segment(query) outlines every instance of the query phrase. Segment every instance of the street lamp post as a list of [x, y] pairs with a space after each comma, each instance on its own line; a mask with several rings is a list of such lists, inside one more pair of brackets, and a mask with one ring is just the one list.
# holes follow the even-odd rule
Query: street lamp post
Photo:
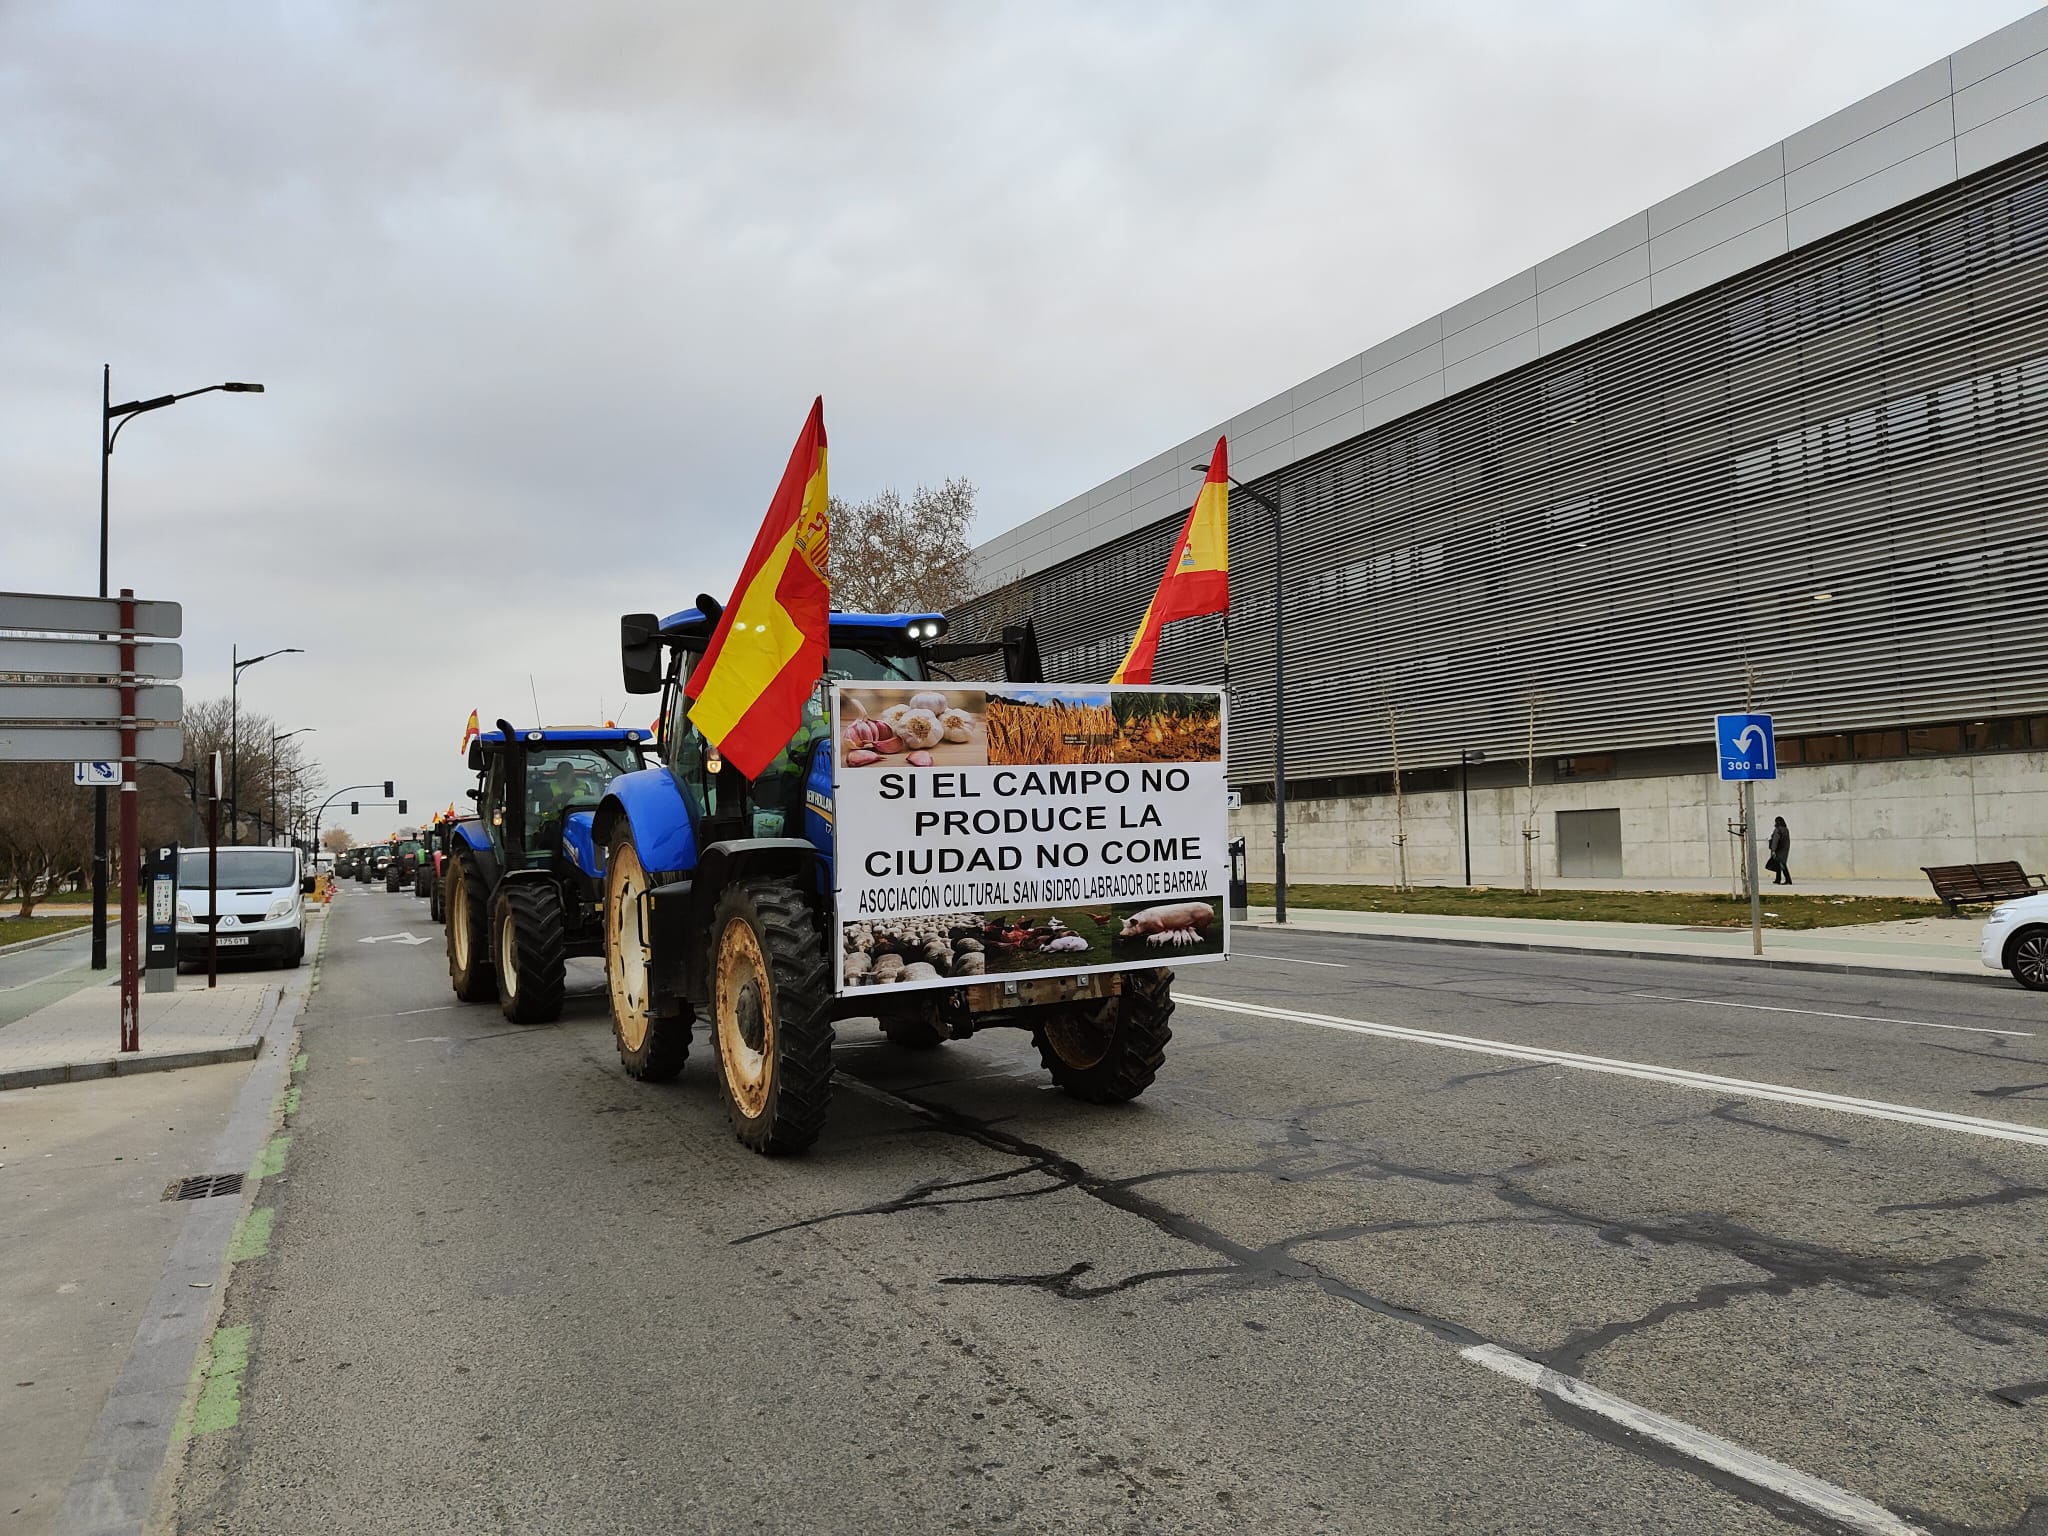
[[[1284, 925], [1287, 917], [1285, 742], [1284, 735], [1284, 531], [1280, 504], [1231, 475], [1230, 483], [1271, 513], [1274, 544], [1273, 613], [1274, 630], [1274, 710], [1275, 922]], [[1208, 463], [1189, 466], [1205, 475], [1210, 471]]]
[[231, 645], [231, 758], [229, 803], [230, 811], [230, 842], [239, 836], [239, 760], [238, 711], [238, 686], [240, 673], [247, 668], [278, 655], [303, 653], [300, 648], [286, 648], [249, 658], [239, 658], [237, 647]]
[[278, 743], [297, 735], [317, 731], [315, 727], [305, 727], [282, 733], [272, 731], [270, 741], [270, 805], [272, 833], [273, 837], [278, 829], [277, 813], [278, 809], [277, 787]]
[[1486, 753], [1482, 750], [1460, 749], [1460, 764], [1461, 826], [1463, 835], [1465, 884], [1469, 889], [1472, 885], [1471, 847], [1469, 813], [1469, 764], [1486, 761]]
[[[114, 405], [111, 401], [111, 367], [103, 364], [102, 449], [100, 500], [99, 597], [109, 596], [109, 468], [114, 442], [123, 425], [136, 415], [170, 406], [181, 400], [209, 392], [264, 393], [264, 386], [258, 383], [228, 382], [187, 392]], [[106, 970], [107, 885], [108, 881], [107, 789], [96, 786], [94, 800], [93, 912], [90, 961], [92, 970]]]

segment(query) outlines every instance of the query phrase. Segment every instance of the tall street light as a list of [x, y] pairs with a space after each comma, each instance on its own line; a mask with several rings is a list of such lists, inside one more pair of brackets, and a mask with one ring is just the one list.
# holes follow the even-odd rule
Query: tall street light
[[278, 830], [277, 768], [278, 764], [277, 746], [282, 741], [298, 735], [318, 731], [313, 727], [305, 727], [282, 733], [272, 731], [270, 741], [270, 802], [272, 835]]
[[238, 723], [238, 686], [240, 673], [247, 668], [281, 654], [304, 654], [300, 648], [284, 648], [250, 658], [239, 658], [238, 649], [231, 645], [231, 777], [229, 801], [230, 811], [230, 839], [239, 836], [239, 746]]
[[[1274, 551], [1273, 603], [1274, 641], [1274, 722], [1275, 920], [1278, 925], [1287, 921], [1285, 744], [1284, 739], [1284, 537], [1282, 514], [1277, 502], [1231, 475], [1230, 484], [1266, 509], [1272, 516]], [[1188, 466], [1206, 476], [1211, 466], [1206, 463]]]
[[[212, 392], [263, 393], [265, 387], [261, 383], [228, 382], [192, 391], [114, 405], [111, 401], [111, 365], [103, 365], [102, 456], [99, 559], [99, 597], [109, 596], [109, 465], [115, 439], [123, 426], [136, 415], [164, 408], [196, 395]], [[90, 965], [94, 970], [106, 970], [106, 932], [108, 865], [107, 794], [105, 787], [96, 787], [94, 808], [93, 911]]]

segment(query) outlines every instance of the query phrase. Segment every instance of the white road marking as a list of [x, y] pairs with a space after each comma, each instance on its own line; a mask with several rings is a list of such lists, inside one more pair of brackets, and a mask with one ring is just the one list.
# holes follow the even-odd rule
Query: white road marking
[[1234, 949], [1231, 955], [1288, 963], [1331, 968], [1349, 968], [1346, 963], [1327, 962], [1291, 957], [1286, 957], [1264, 952]]
[[410, 946], [417, 946], [431, 942], [428, 938], [417, 934], [402, 933], [371, 936], [361, 938], [356, 941], [362, 944], [375, 944], [383, 942], [394, 942]]
[[2032, 1038], [2034, 1031], [1951, 1025], [1936, 1022], [1856, 1015], [1776, 1005], [1768, 1005], [1719, 999], [1689, 998], [1656, 994], [1630, 993], [1633, 997], [1693, 1004], [1806, 1015], [1847, 1021], [1876, 1022], [1959, 1031]]
[[442, 1011], [451, 1011], [463, 1005], [439, 1005], [432, 1007], [406, 1011], [383, 1016], [386, 1017], [406, 1017]]
[[1461, 1350], [1461, 1357], [1658, 1442], [1692, 1460], [1706, 1464], [1821, 1515], [1847, 1529], [1876, 1536], [1925, 1536], [1923, 1529], [1868, 1500], [1698, 1428], [1613, 1395], [1573, 1377], [1558, 1373], [1498, 1346], [1487, 1344]]
[[1176, 994], [1178, 1004], [1480, 1054], [1543, 1063], [1884, 1120], [1941, 1130], [2048, 1147], [2048, 1129], [1895, 1103], [1867, 1100], [1819, 1091], [1494, 1040], [1348, 1019], [1200, 995]]

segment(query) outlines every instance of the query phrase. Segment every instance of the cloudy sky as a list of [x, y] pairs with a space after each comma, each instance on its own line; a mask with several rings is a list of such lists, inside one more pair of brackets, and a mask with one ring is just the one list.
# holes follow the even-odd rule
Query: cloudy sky
[[[620, 690], [615, 619], [729, 587], [813, 394], [825, 396], [834, 490], [850, 495], [964, 474], [981, 488], [981, 535], [1002, 530], [2018, 17], [2021, 0], [1551, 0], [1326, 4], [672, 3], [668, 0], [328, 0], [171, 6], [139, 0], [0, 0], [0, 589], [90, 592], [95, 585], [98, 368], [112, 363], [116, 401], [253, 378], [265, 396], [210, 395], [135, 421], [118, 444], [112, 476], [113, 583], [185, 604], [188, 694], [225, 693], [230, 649], [305, 648], [245, 673], [244, 699], [309, 737], [331, 785], [395, 776], [416, 804], [446, 804], [468, 783], [455, 749], [469, 709], [565, 724], [652, 714]], [[398, 818], [365, 814], [352, 830], [378, 836]]]

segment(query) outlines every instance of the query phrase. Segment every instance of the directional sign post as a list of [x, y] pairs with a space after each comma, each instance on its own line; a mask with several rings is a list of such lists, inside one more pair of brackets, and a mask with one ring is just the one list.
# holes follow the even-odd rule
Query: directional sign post
[[1714, 717], [1720, 780], [1740, 783], [1752, 930], [1752, 953], [1761, 956], [1761, 905], [1754, 806], [1754, 781], [1775, 779], [1777, 775], [1773, 721], [1769, 714], [1749, 712], [1719, 715]]

